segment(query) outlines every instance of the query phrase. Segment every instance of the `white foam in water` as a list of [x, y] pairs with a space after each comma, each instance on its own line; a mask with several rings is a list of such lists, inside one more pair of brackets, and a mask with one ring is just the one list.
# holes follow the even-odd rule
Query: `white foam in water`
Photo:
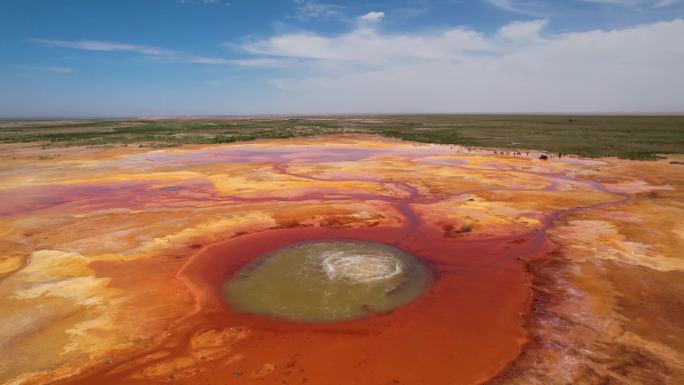
[[403, 269], [403, 265], [401, 261], [393, 257], [378, 255], [361, 254], [350, 251], [342, 251], [332, 253], [324, 257], [321, 264], [329, 280], [343, 280], [355, 282], [367, 282], [379, 280], [385, 280], [402, 273]]

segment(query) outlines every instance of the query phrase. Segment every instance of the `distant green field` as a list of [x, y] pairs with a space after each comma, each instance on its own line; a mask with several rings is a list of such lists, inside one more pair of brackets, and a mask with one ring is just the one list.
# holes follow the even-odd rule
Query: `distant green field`
[[684, 153], [684, 116], [643, 116], [497, 115], [395, 115], [365, 116], [320, 116], [301, 119], [273, 118], [229, 119], [217, 118], [196, 118], [157, 120], [96, 120], [0, 122], [0, 143], [35, 142], [45, 146], [99, 145], [112, 144], [139, 144], [151, 146], [174, 146], [191, 143], [198, 144], [225, 143], [263, 138], [287, 138], [326, 134], [353, 133], [371, 133], [410, 141], [517, 149], [529, 149], [591, 157], [615, 156], [639, 160], [656, 159], [658, 154]]

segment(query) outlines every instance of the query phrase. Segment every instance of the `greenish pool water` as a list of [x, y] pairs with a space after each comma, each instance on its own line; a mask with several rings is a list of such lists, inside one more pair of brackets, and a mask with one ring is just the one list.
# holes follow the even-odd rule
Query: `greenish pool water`
[[265, 315], [302, 322], [328, 322], [350, 320], [375, 312], [386, 312], [415, 299], [431, 282], [431, 271], [417, 258], [396, 248], [379, 243], [334, 241], [298, 244], [280, 249], [264, 255], [251, 262], [223, 285], [224, 299], [239, 311]]

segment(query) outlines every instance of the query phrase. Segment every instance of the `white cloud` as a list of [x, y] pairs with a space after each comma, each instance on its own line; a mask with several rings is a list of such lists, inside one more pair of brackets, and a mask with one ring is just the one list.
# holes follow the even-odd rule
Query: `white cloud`
[[293, 58], [356, 62], [360, 64], [380, 64], [392, 62], [399, 60], [409, 61], [418, 60], [445, 60], [465, 51], [487, 51], [493, 48], [483, 35], [474, 31], [462, 28], [450, 29], [435, 35], [406, 34], [400, 35], [381, 35], [375, 29], [361, 26], [346, 34], [333, 38], [305, 33], [275, 36], [271, 38], [246, 44], [242, 47], [252, 54]]
[[517, 12], [518, 10], [513, 1], [509, 0], [485, 0], [489, 3], [497, 7], [507, 10]]
[[[538, 17], [556, 17], [564, 11], [569, 11], [573, 2], [580, 2], [598, 5], [620, 7], [635, 12], [645, 12], [651, 9], [663, 8], [677, 4], [682, 4], [684, 0], [576, 0], [564, 2], [559, 1], [531, 0], [481, 0], [487, 3], [502, 10], [519, 14]], [[566, 7], [570, 4], [570, 8]]]
[[197, 64], [218, 65], [225, 65], [232, 64], [234, 63], [230, 60], [222, 58], [217, 58], [200, 56], [192, 55], [187, 55], [179, 59], [184, 62]]
[[373, 22], [377, 22], [381, 20], [385, 15], [385, 13], [383, 12], [379, 12], [373, 11], [359, 17], [360, 20], [364, 21]]
[[581, 1], [591, 3], [607, 4], [623, 6], [635, 6], [637, 5], [642, 1], [638, 0], [579, 0]]
[[135, 52], [147, 55], [153, 55], [158, 56], [165, 55], [169, 55], [173, 53], [172, 51], [166, 50], [160, 48], [148, 46], [122, 43], [97, 41], [86, 40], [72, 41], [48, 39], [31, 39], [32, 42], [54, 47], [61, 47], [85, 50], [100, 51], [126, 51]]
[[297, 60], [278, 58], [253, 58], [251, 59], [240, 59], [232, 60], [230, 64], [246, 67], [271, 68], [283, 68], [290, 67], [299, 63]]
[[333, 4], [322, 3], [312, 0], [294, 0], [295, 6], [295, 18], [302, 20], [306, 20], [318, 18], [343, 17], [343, 7]]
[[642, 8], [646, 7], [657, 8], [661, 8], [670, 6], [683, 2], [680, 0], [582, 0], [580, 1], [591, 3], [603, 4], [634, 8]]
[[498, 35], [504, 38], [514, 41], [521, 41], [541, 38], [541, 31], [548, 25], [549, 21], [545, 19], [543, 20], [536, 20], [524, 22], [513, 22], [502, 27], [498, 30]]
[[488, 3], [494, 6], [507, 11], [526, 15], [537, 16], [542, 16], [543, 14], [542, 10], [548, 5], [544, 1], [526, 0], [484, 0]]
[[50, 72], [58, 74], [69, 74], [75, 72], [72, 68], [60, 66], [36, 66], [20, 65], [16, 65], [13, 67], [25, 70], [35, 71]]
[[680, 43], [684, 32], [684, 21], [680, 19], [608, 31], [600, 30], [558, 34], [545, 33], [546, 20], [510, 23], [491, 35], [464, 28], [454, 28], [435, 33], [385, 34], [363, 24], [342, 35], [330, 37], [309, 33], [279, 35], [246, 44], [243, 48], [257, 57], [290, 60], [293, 66], [285, 75], [282, 71], [270, 83], [286, 91], [287, 95], [279, 105], [282, 111], [343, 112], [632, 112], [684, 111], [684, 80], [681, 70], [684, 66], [684, 46]]
[[157, 57], [172, 61], [199, 64], [218, 65], [235, 64], [229, 59], [207, 57], [187, 54], [171, 50], [150, 46], [126, 43], [100, 41], [86, 40], [78, 40], [74, 41], [66, 40], [46, 39], [34, 38], [29, 41], [51, 47], [58, 47], [90, 51], [105, 51], [110, 52], [114, 51], [135, 53], [143, 55]]
[[666, 7], [680, 3], [681, 3], [681, 0], [661, 0], [655, 3], [653, 7], [655, 8], [659, 8]]

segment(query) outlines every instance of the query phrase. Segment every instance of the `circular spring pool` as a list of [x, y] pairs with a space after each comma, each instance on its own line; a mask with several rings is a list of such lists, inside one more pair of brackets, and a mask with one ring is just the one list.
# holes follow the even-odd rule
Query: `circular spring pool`
[[349, 320], [375, 313], [386, 312], [413, 300], [428, 287], [431, 280], [431, 271], [417, 258], [396, 248], [381, 243], [340, 241], [303, 243], [279, 249], [255, 259], [240, 270], [223, 285], [224, 299], [237, 310], [242, 312], [266, 315], [300, 322], [329, 322]]

